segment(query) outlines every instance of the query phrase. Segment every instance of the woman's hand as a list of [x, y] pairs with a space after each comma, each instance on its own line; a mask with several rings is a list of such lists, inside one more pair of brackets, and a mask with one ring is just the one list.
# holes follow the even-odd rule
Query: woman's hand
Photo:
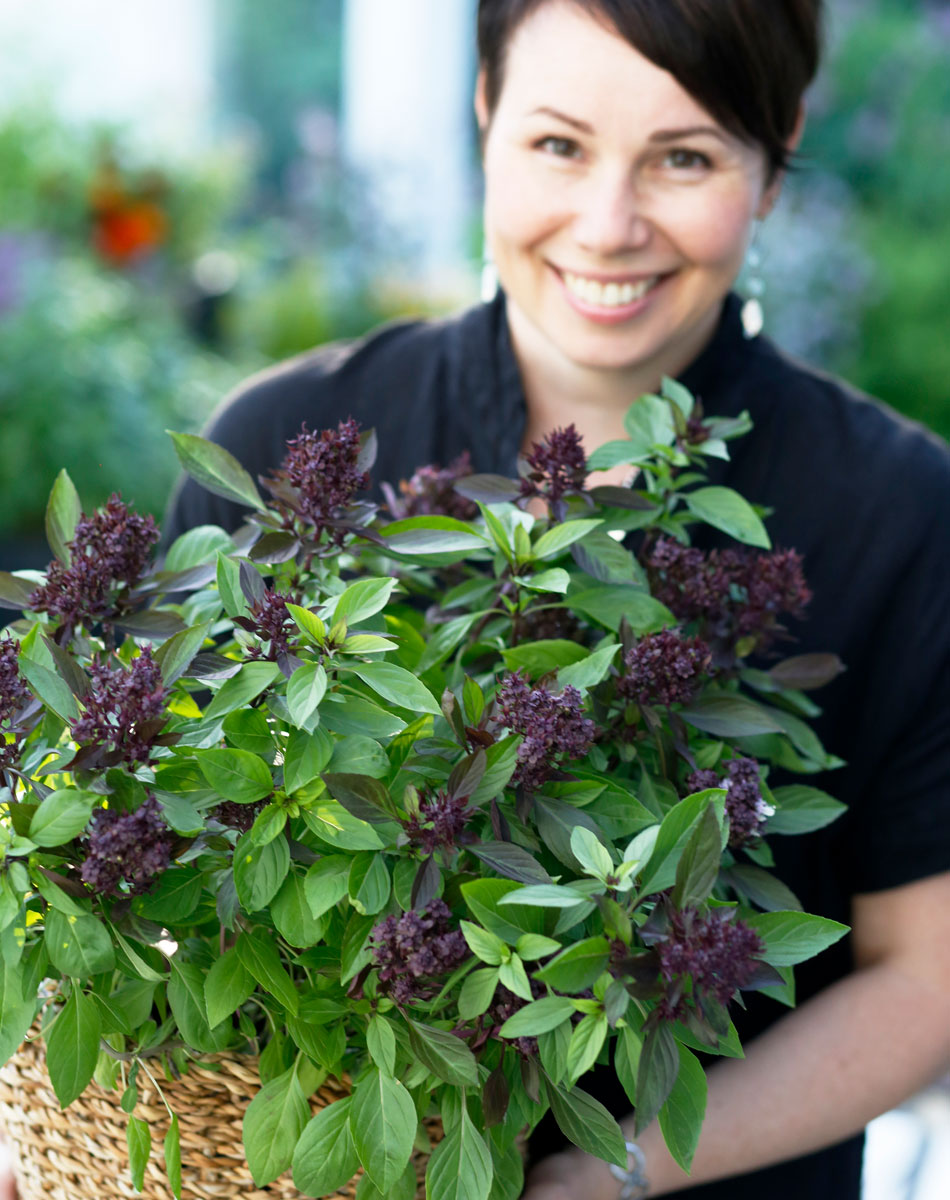
[[536, 1164], [528, 1174], [522, 1200], [615, 1200], [620, 1187], [612, 1178], [603, 1162], [575, 1150], [571, 1150], [546, 1157]]

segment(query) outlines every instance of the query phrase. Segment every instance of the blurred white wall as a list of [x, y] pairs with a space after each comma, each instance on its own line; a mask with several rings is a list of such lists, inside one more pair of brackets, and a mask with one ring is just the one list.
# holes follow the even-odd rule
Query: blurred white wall
[[212, 68], [213, 0], [0, 0], [0, 105], [6, 106], [32, 98], [50, 101], [69, 120], [99, 119], [135, 123], [140, 139], [173, 153], [199, 149], [208, 136], [213, 84]]
[[347, 160], [365, 179], [376, 207], [417, 264], [420, 282], [451, 288], [466, 268], [468, 226], [471, 219], [472, 131], [470, 84], [473, 78], [475, 0], [346, 0], [344, 25], [343, 148]]

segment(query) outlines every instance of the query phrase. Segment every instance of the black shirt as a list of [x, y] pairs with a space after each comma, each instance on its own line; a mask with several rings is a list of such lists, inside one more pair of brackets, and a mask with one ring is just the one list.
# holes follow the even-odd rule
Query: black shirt
[[[730, 296], [713, 342], [681, 377], [710, 415], [732, 416], [749, 410], [755, 430], [731, 446], [730, 463], [713, 462], [709, 482], [735, 487], [746, 499], [776, 510], [767, 523], [774, 545], [799, 550], [814, 597], [803, 622], [794, 622], [795, 653], [835, 651], [848, 671], [815, 697], [825, 710], [816, 727], [827, 749], [849, 763], [842, 771], [797, 780], [826, 789], [850, 806], [847, 814], [827, 829], [807, 836], [771, 839], [779, 874], [809, 910], [847, 923], [852, 894], [892, 888], [950, 868], [950, 454], [941, 440], [843, 384], [788, 359], [766, 338], [744, 339], [736, 296]], [[379, 432], [380, 449], [373, 479], [396, 482], [427, 462], [446, 463], [467, 449], [476, 471], [514, 475], [525, 424], [525, 401], [501, 297], [452, 320], [392, 325], [359, 342], [315, 350], [250, 380], [216, 412], [206, 435], [228, 448], [255, 475], [272, 471], [304, 421], [312, 428], [328, 427], [350, 416]], [[862, 1139], [856, 1138], [812, 1156], [684, 1193], [692, 1198], [858, 1200]], [[236, 528], [243, 511], [188, 482], [173, 497], [168, 537], [205, 522]], [[852, 967], [848, 940], [796, 970], [799, 1002], [840, 978]], [[786, 1011], [769, 998], [753, 995], [735, 1019], [744, 1043]], [[609, 1071], [584, 1084], [621, 1115], [629, 1106]], [[533, 1141], [533, 1153], [554, 1148], [556, 1134], [543, 1124]]]

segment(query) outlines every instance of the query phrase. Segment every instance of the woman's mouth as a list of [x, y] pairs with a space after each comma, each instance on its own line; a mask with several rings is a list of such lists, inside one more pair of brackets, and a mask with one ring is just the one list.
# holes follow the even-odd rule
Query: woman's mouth
[[573, 308], [588, 318], [608, 323], [614, 323], [626, 320], [636, 315], [646, 306], [647, 298], [669, 275], [658, 274], [620, 281], [606, 281], [569, 272], [553, 269], [562, 286], [566, 297]]

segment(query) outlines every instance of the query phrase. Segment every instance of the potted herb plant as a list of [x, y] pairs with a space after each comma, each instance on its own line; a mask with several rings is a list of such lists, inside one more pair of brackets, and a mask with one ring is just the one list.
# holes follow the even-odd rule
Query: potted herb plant
[[[741, 989], [764, 988], [789, 1001], [793, 966], [843, 936], [845, 926], [806, 913], [771, 870], [768, 838], [821, 827], [843, 807], [813, 787], [769, 787], [770, 762], [809, 771], [835, 766], [801, 716], [816, 711], [804, 694], [841, 669], [834, 657], [760, 658], [783, 638], [782, 615], [799, 616], [809, 596], [796, 554], [772, 549], [759, 514], [733, 491], [704, 485], [703, 464], [748, 428], [747, 420], [704, 420], [686, 390], [666, 380], [662, 395], [641, 397], [627, 415], [628, 438], [586, 456], [573, 429], [557, 431], [525, 457], [519, 480], [426, 467], [388, 496], [391, 516], [364, 499], [376, 442], [353, 423], [297, 436], [264, 492], [223, 449], [191, 435], [173, 435], [183, 467], [213, 491], [248, 506], [248, 524], [234, 536], [207, 526], [181, 536], [159, 569], [147, 564], [159, 532], [117, 499], [86, 516], [66, 475], [55, 482], [46, 517], [53, 560], [45, 574], [0, 574], [0, 603], [23, 613], [0, 642], [0, 1054], [0, 1109], [16, 1133], [17, 1084], [42, 1052], [58, 1107], [114, 1095], [135, 1188], [163, 1186], [151, 1133], [162, 1133], [168, 1180], [175, 1196], [212, 1194], [210, 1146], [197, 1169], [183, 1149], [177, 1091], [197, 1073], [219, 1107], [243, 1089], [244, 1194], [352, 1194], [411, 1198], [423, 1173], [430, 1200], [516, 1198], [522, 1187], [522, 1140], [549, 1108], [568, 1139], [611, 1163], [627, 1162], [620, 1126], [582, 1084], [594, 1063], [611, 1061], [642, 1127], [657, 1116], [673, 1155], [688, 1170], [705, 1108], [705, 1079], [697, 1053], [740, 1053], [727, 1006]], [[587, 487], [589, 471], [624, 462], [640, 471], [632, 487]], [[736, 539], [735, 547], [704, 552], [689, 545], [695, 524], [706, 523]]]

